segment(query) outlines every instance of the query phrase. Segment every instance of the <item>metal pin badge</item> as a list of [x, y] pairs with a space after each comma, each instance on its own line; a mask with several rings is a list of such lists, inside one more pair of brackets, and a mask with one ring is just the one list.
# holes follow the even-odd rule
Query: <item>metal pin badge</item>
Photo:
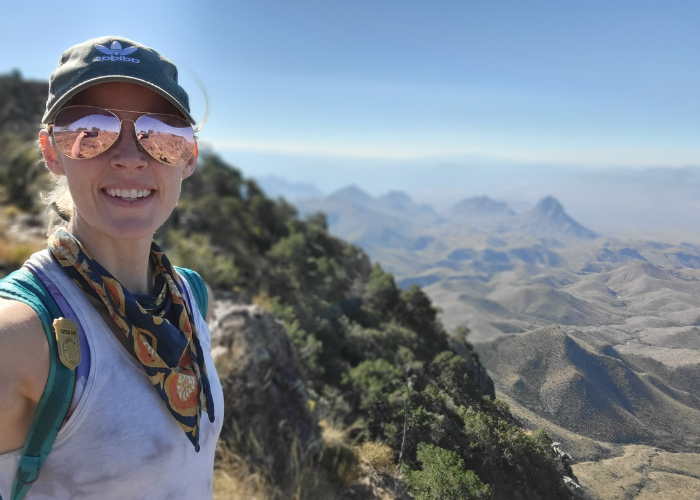
[[81, 360], [81, 352], [78, 334], [78, 326], [72, 321], [65, 318], [59, 318], [54, 320], [53, 324], [58, 345], [59, 358], [64, 365], [73, 371], [78, 366]]

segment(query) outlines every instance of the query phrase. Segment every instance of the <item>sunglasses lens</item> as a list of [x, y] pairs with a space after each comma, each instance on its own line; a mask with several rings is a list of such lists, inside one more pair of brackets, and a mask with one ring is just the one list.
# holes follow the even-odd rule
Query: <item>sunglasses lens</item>
[[108, 149], [117, 139], [120, 128], [120, 123], [118, 118], [108, 111], [87, 106], [74, 106], [60, 110], [56, 116], [54, 123], [53, 135], [57, 146], [64, 155], [74, 159], [82, 158], [86, 159], [95, 157]]
[[136, 135], [143, 148], [155, 159], [167, 165], [178, 166], [184, 165], [194, 154], [195, 141], [192, 126], [185, 120], [175, 116], [155, 114], [141, 116], [136, 122]]

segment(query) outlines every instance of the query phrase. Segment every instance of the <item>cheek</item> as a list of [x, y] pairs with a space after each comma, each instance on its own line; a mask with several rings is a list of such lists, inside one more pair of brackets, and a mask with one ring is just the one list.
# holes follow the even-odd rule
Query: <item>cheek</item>
[[164, 177], [164, 187], [166, 204], [168, 209], [171, 210], [175, 207], [179, 198], [181, 190], [182, 177], [179, 172], [170, 172], [169, 175]]
[[66, 164], [64, 167], [66, 179], [72, 196], [75, 201], [90, 198], [92, 198], [92, 186], [96, 181], [94, 174], [96, 169], [90, 168], [86, 165], [80, 165], [78, 169], [75, 165]]

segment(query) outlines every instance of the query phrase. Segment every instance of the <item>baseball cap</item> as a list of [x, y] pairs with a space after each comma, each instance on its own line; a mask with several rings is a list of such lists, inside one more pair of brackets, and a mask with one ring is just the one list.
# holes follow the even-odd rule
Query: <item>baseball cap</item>
[[60, 109], [76, 94], [88, 87], [105, 82], [126, 82], [142, 85], [160, 94], [171, 102], [192, 125], [196, 124], [190, 113], [188, 93], [178, 84], [178, 72], [175, 65], [153, 49], [123, 37], [107, 36], [90, 40], [67, 49], [62, 55], [57, 67], [50, 77], [48, 98], [45, 113], [42, 120], [43, 125], [49, 123]]

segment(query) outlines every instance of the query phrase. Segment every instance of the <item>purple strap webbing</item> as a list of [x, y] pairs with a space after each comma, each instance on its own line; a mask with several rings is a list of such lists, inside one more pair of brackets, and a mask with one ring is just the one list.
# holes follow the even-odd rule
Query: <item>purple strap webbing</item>
[[31, 270], [42, 282], [59, 307], [64, 317], [74, 322], [78, 327], [78, 334], [81, 352], [81, 361], [77, 368], [76, 384], [70, 406], [65, 418], [64, 423], [69, 419], [79, 402], [89, 375], [91, 361], [89, 346], [85, 332], [81, 324], [72, 308], [52, 281], [36, 266], [29, 262], [24, 265]]

